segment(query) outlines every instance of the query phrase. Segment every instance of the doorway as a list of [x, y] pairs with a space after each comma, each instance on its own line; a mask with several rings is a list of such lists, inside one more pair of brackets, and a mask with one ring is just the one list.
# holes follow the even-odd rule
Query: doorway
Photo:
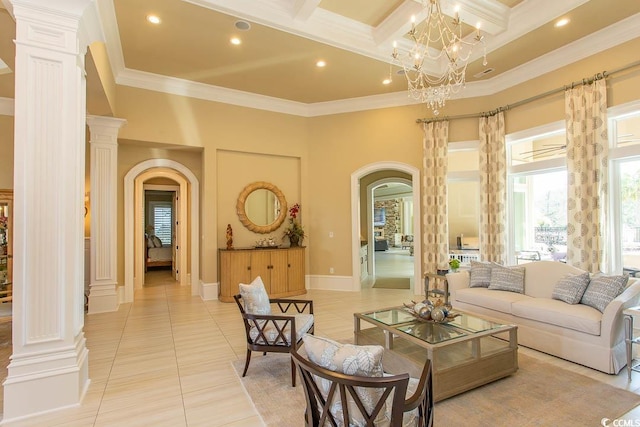
[[[367, 165], [351, 174], [352, 246], [352, 290], [357, 291], [362, 289], [364, 279], [374, 270], [373, 265], [376, 257], [375, 244], [375, 230], [373, 230], [374, 213], [373, 206], [373, 192], [366, 189], [371, 184], [374, 188], [388, 182], [398, 182], [410, 186], [410, 197], [411, 203], [407, 213], [412, 224], [414, 254], [411, 258], [413, 267], [413, 272], [410, 278], [410, 287], [416, 295], [421, 293], [421, 279], [422, 275], [420, 221], [420, 170], [413, 166], [398, 162], [380, 162]], [[393, 243], [395, 246], [395, 234], [408, 234], [408, 233], [393, 233]], [[368, 279], [370, 286], [372, 279]], [[368, 266], [365, 271], [364, 265]]]
[[367, 196], [366, 203], [368, 236], [374, 236], [368, 240], [367, 254], [369, 253], [367, 269], [368, 274], [366, 278], [361, 277], [362, 287], [368, 287], [392, 289], [409, 289], [413, 286], [415, 265], [414, 258], [413, 191], [411, 179], [398, 177], [390, 177], [377, 180], [366, 187]]
[[182, 244], [177, 242], [178, 251], [175, 262], [180, 272], [180, 284], [184, 286], [191, 284], [191, 295], [202, 295], [202, 289], [200, 281], [199, 256], [200, 252], [199, 235], [199, 182], [195, 175], [184, 165], [175, 161], [167, 159], [151, 159], [142, 162], [131, 168], [124, 178], [124, 250], [125, 278], [124, 295], [120, 302], [133, 302], [134, 288], [142, 288], [144, 272], [144, 257], [137, 255], [144, 253], [146, 246], [144, 235], [144, 227], [142, 219], [144, 215], [144, 203], [143, 186], [145, 182], [154, 177], [168, 178], [178, 183], [180, 196], [178, 202], [179, 218], [184, 219], [176, 226], [180, 229], [175, 234], [181, 237]]
[[144, 225], [146, 244], [146, 250], [144, 254], [145, 272], [143, 285], [150, 284], [150, 279], [153, 284], [160, 279], [165, 280], [171, 278], [175, 281], [180, 282], [180, 270], [176, 262], [177, 249], [181, 238], [177, 225], [179, 221], [178, 217], [180, 210], [177, 202], [180, 198], [180, 188], [177, 182], [171, 181], [167, 184], [153, 184], [155, 178], [144, 183]]

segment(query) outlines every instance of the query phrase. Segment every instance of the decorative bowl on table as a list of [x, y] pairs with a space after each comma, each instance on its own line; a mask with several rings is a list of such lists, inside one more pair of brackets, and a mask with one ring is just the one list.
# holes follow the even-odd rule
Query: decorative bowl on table
[[457, 313], [452, 313], [452, 308], [450, 304], [444, 304], [440, 298], [435, 303], [427, 299], [419, 303], [412, 300], [410, 304], [404, 303], [404, 310], [420, 321], [439, 323], [445, 323], [460, 315]]

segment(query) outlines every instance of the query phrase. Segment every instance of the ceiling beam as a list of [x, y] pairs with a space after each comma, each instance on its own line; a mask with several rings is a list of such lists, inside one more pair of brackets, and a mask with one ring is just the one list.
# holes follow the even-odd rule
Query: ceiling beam
[[317, 8], [321, 1], [322, 0], [294, 0], [292, 11], [292, 16], [295, 20], [304, 21], [308, 20]]

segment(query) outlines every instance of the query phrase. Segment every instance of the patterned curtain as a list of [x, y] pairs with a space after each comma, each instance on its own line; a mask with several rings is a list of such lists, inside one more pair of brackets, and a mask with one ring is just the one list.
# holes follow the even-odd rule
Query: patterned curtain
[[448, 140], [448, 121], [440, 121], [438, 122], [425, 124], [424, 128], [423, 153], [423, 189], [424, 193], [423, 202], [423, 255], [424, 271], [434, 273], [439, 269], [448, 269], [449, 250], [448, 235], [447, 192]]
[[479, 161], [481, 194], [480, 233], [480, 251], [482, 260], [496, 262], [502, 264], [506, 264], [506, 159], [504, 113], [500, 111], [498, 114], [488, 117], [481, 117], [479, 123], [480, 146], [479, 151], [480, 157]]
[[565, 106], [567, 133], [567, 162], [568, 182], [567, 205], [567, 263], [592, 273], [609, 271], [607, 260], [603, 256], [608, 237], [606, 232], [608, 199], [608, 137], [606, 107], [606, 81], [602, 79], [590, 84], [568, 89], [565, 94]]

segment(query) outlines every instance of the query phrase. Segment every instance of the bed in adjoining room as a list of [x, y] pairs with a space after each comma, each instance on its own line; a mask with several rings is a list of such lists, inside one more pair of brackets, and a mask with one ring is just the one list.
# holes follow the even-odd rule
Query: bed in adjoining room
[[150, 235], [147, 239], [147, 253], [145, 267], [145, 272], [150, 267], [172, 266], [172, 246], [164, 246], [159, 238], [154, 235]]

